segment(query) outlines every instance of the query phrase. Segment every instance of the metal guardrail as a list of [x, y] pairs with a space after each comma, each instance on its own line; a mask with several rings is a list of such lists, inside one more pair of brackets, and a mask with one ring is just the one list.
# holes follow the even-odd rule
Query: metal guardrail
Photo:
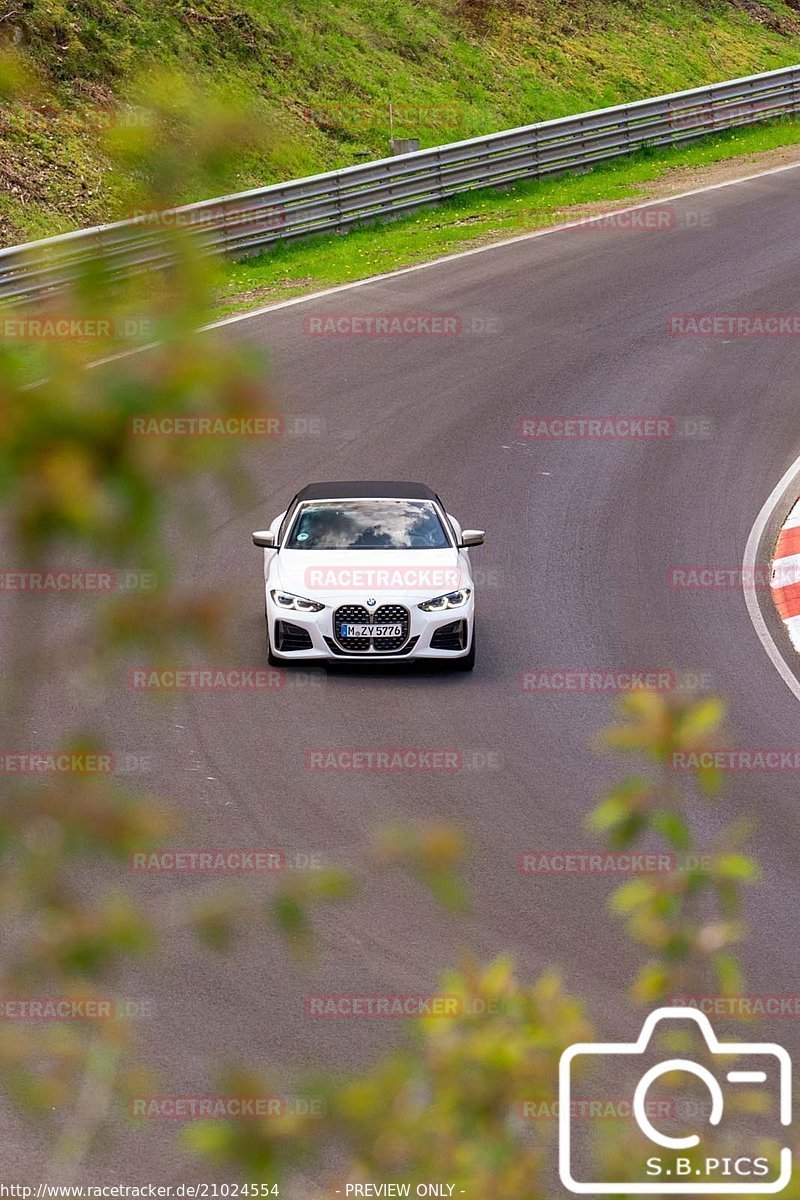
[[186, 227], [206, 251], [244, 257], [281, 240], [320, 232], [345, 230], [353, 224], [401, 213], [467, 191], [580, 168], [648, 146], [675, 144], [733, 127], [800, 113], [800, 70], [797, 66], [577, 115], [552, 120], [176, 208], [0, 250], [0, 300], [36, 300], [70, 281], [88, 261], [100, 257], [111, 272], [125, 273], [166, 265], [170, 253], [168, 240], [162, 236], [164, 225]]

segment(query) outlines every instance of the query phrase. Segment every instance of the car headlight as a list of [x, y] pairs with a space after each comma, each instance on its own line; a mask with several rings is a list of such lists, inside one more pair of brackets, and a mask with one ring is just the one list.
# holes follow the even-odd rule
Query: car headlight
[[275, 589], [272, 589], [270, 594], [274, 602], [279, 608], [301, 612], [320, 612], [326, 605], [298, 596]]
[[421, 610], [428, 612], [435, 612], [444, 611], [461, 607], [467, 603], [471, 594], [471, 589], [463, 588], [437, 597], [425, 602], [420, 603], [418, 606]]

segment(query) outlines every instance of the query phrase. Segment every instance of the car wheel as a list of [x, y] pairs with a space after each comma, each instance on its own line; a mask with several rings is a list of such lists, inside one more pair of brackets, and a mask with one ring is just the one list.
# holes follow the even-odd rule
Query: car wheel
[[453, 665], [456, 670], [461, 671], [471, 671], [474, 669], [476, 660], [476, 629], [473, 627], [472, 639], [470, 649], [467, 655], [461, 658], [454, 660]]

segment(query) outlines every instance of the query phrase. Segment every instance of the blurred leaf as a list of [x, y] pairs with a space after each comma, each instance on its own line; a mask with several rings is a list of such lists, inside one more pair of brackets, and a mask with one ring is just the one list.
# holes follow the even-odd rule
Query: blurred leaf
[[750, 858], [742, 854], [736, 853], [725, 853], [715, 857], [713, 865], [713, 872], [716, 876], [742, 882], [753, 882], [759, 878], [759, 870], [756, 863]]
[[635, 878], [617, 888], [612, 895], [610, 903], [612, 910], [622, 915], [630, 913], [653, 899], [657, 891], [656, 885], [649, 878]]
[[663, 966], [656, 964], [648, 964], [640, 969], [632, 989], [633, 996], [640, 1003], [650, 1005], [664, 999], [666, 991], [669, 986], [670, 978], [668, 973]]
[[691, 846], [692, 840], [691, 832], [685, 819], [677, 811], [664, 809], [653, 814], [652, 821], [653, 828], [664, 836], [673, 847], [679, 850], [686, 850]]
[[709, 765], [700, 765], [697, 769], [697, 779], [704, 794], [710, 797], [718, 795], [721, 790], [723, 779], [723, 773], [719, 768]]
[[592, 810], [587, 820], [587, 826], [592, 832], [604, 834], [630, 819], [631, 815], [640, 811], [650, 798], [651, 788], [648, 782], [641, 776], [633, 776], [626, 779], [607, 794], [603, 800]]
[[722, 994], [728, 996], [740, 995], [743, 989], [743, 982], [741, 969], [737, 959], [731, 953], [717, 954], [714, 958], [714, 965], [719, 989]]
[[678, 746], [689, 748], [693, 747], [718, 729], [724, 717], [726, 707], [721, 698], [713, 696], [703, 699], [683, 710], [679, 715], [675, 740]]
[[385, 827], [379, 831], [373, 842], [373, 854], [380, 864], [409, 868], [440, 904], [453, 911], [463, 911], [467, 906], [467, 894], [458, 871], [465, 854], [465, 840], [462, 832], [453, 826], [442, 824], [417, 826], [403, 825]]

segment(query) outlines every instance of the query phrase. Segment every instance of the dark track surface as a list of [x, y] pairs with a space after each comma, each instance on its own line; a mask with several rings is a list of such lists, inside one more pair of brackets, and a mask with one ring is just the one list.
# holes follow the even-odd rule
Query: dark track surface
[[[172, 798], [190, 822], [184, 842], [193, 846], [275, 846], [348, 863], [371, 828], [395, 820], [458, 822], [470, 835], [473, 914], [464, 921], [444, 916], [420, 888], [401, 874], [372, 872], [363, 898], [322, 918], [319, 969], [306, 978], [267, 935], [216, 964], [187, 938], [128, 982], [127, 995], [152, 998], [153, 1016], [140, 1023], [143, 1045], [164, 1076], [164, 1091], [199, 1093], [213, 1090], [207, 1062], [233, 1058], [291, 1066], [356, 1066], [401, 1032], [398, 1023], [362, 1020], [322, 1021], [303, 1015], [306, 992], [429, 992], [465, 947], [485, 959], [508, 950], [526, 978], [555, 963], [608, 1037], [631, 1037], [642, 1018], [624, 996], [639, 959], [603, 904], [614, 879], [523, 877], [516, 862], [524, 850], [592, 847], [581, 823], [599, 791], [626, 765], [596, 755], [589, 742], [610, 716], [606, 697], [520, 693], [521, 669], [670, 667], [710, 672], [712, 686], [729, 696], [737, 746], [799, 746], [797, 704], [767, 659], [750, 623], [740, 588], [692, 593], [667, 587], [667, 570], [684, 564], [739, 567], [747, 535], [767, 494], [798, 452], [799, 340], [779, 337], [729, 341], [668, 337], [667, 316], [674, 313], [800, 310], [800, 171], [790, 170], [675, 201], [679, 227], [667, 232], [567, 229], [234, 323], [223, 334], [271, 347], [283, 412], [324, 417], [328, 436], [299, 438], [250, 454], [258, 502], [233, 513], [222, 504], [211, 540], [186, 549], [180, 576], [230, 591], [238, 622], [233, 662], [250, 666], [264, 663], [261, 558], [249, 541], [309, 479], [412, 478], [430, 483], [464, 525], [487, 528], [487, 544], [471, 556], [485, 583], [479, 595], [479, 656], [475, 675], [312, 672], [272, 694], [182, 696], [170, 710], [120, 684], [103, 703], [120, 749], [152, 749], [157, 769], [145, 782]], [[752, 934], [744, 953], [751, 993], [798, 993], [800, 791], [795, 773], [732, 775], [725, 805], [702, 816], [709, 836], [735, 816], [756, 810], [761, 824], [752, 846], [765, 874], [750, 900]], [[493, 768], [439, 774], [319, 773], [304, 768], [307, 749], [331, 746], [456, 748], [493, 755]], [[532, 415], [710, 418], [713, 435], [650, 441], [519, 441], [516, 420]], [[500, 332], [444, 338], [307, 337], [303, 317], [314, 313], [451, 312], [497, 322]], [[172, 1122], [124, 1134], [80, 1176], [84, 1181], [171, 1182], [205, 1176], [174, 1154]], [[14, 1121], [0, 1152], [4, 1178], [38, 1177], [42, 1161], [37, 1139]], [[42, 744], [77, 707], [56, 685], [34, 740]], [[799, 1049], [798, 1021], [765, 1022], [757, 1031]], [[189, 885], [167, 879], [140, 885], [152, 897]], [[708, 228], [679, 228], [688, 212], [707, 214]]]

